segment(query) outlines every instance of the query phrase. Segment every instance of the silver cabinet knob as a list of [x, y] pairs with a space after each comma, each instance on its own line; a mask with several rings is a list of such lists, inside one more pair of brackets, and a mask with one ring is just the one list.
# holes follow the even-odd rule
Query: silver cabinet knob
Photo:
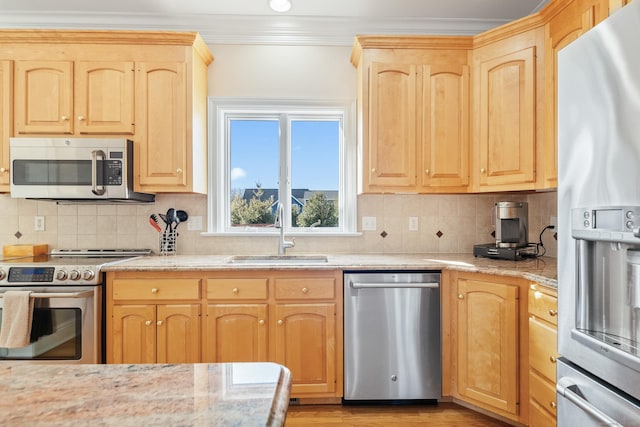
[[283, 320], [278, 320], [277, 323], [279, 325], [283, 325], [284, 321], [283, 323]]
[[84, 121], [85, 119], [85, 117], [83, 116], [78, 116], [78, 120], [80, 121]]
[[8, 168], [0, 167], [0, 173], [9, 172], [10, 169]]
[[158, 288], [152, 288], [151, 291], [151, 293], [155, 294], [158, 293]]
[[158, 320], [157, 323], [158, 326], [160, 326], [164, 323], [163, 322], [162, 320]]
[[550, 309], [549, 311], [549, 315], [552, 316], [552, 317], [557, 315], [557, 310]]
[[69, 119], [69, 117], [64, 115], [61, 117], [62, 122], [63, 121], [68, 121]]
[[259, 325], [263, 325], [265, 324], [265, 320], [261, 319], [259, 321]]
[[303, 289], [302, 287], [302, 292], [306, 294], [307, 293], [309, 292], [309, 289], [305, 287]]
[[151, 320], [147, 320], [145, 323], [145, 325], [149, 326], [153, 323], [152, 322]]
[[239, 289], [236, 287], [232, 289], [232, 291], [234, 294], [238, 294], [239, 293]]

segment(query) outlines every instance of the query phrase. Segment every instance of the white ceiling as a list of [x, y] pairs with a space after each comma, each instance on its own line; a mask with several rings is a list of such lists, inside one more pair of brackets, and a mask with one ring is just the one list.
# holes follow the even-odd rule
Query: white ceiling
[[207, 43], [246, 43], [351, 45], [356, 34], [453, 34], [468, 35], [475, 34], [535, 12], [545, 5], [549, 0], [291, 0], [293, 5], [288, 13], [282, 15], [271, 11], [266, 0], [24, 0], [0, 0], [0, 28], [141, 29], [199, 31]]

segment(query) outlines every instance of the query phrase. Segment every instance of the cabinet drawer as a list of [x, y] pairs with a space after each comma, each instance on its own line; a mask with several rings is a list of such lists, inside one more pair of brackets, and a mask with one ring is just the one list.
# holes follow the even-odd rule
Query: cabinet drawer
[[557, 298], [534, 289], [529, 289], [529, 297], [528, 302], [530, 314], [540, 318], [557, 326]]
[[200, 279], [195, 278], [167, 279], [152, 278], [148, 279], [117, 279], [113, 280], [113, 300], [191, 300], [200, 299]]
[[268, 294], [268, 279], [264, 278], [216, 278], [214, 279], [207, 279], [207, 299], [266, 299]]
[[531, 401], [529, 409], [530, 413], [529, 418], [529, 427], [556, 427], [556, 419], [550, 413], [545, 410], [535, 401]]
[[335, 299], [335, 280], [332, 276], [331, 278], [284, 278], [275, 280], [275, 295], [276, 299], [286, 300], [291, 299]]
[[556, 415], [556, 395], [555, 382], [551, 382], [547, 379], [539, 375], [535, 372], [530, 372], [529, 378], [530, 384], [530, 399], [535, 401], [543, 408], [555, 417]]
[[530, 366], [542, 374], [551, 381], [556, 382], [556, 369], [557, 347], [557, 333], [556, 329], [534, 318], [529, 318], [529, 344]]

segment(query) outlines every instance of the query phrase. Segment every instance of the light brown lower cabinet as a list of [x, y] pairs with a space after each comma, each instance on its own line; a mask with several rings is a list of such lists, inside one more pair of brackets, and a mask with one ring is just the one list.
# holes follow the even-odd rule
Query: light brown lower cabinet
[[108, 273], [107, 286], [107, 363], [195, 363], [201, 361], [201, 328], [200, 279], [193, 277], [170, 279], [153, 276], [115, 277]]
[[293, 380], [291, 397], [342, 397], [342, 271], [232, 271], [211, 275], [206, 279], [207, 287], [206, 297], [207, 311], [206, 327], [204, 333], [205, 349], [204, 362], [252, 361], [272, 361], [288, 367], [292, 373]]
[[452, 396], [456, 400], [508, 419], [524, 424], [528, 424], [528, 376], [522, 373], [528, 373], [527, 360], [526, 285], [523, 280], [510, 277], [466, 272], [444, 271], [442, 286], [443, 356], [443, 394]]
[[557, 346], [557, 290], [533, 283], [528, 291], [529, 311], [529, 372], [530, 394], [529, 400], [530, 406], [530, 427], [536, 427], [556, 426], [556, 372]]
[[206, 272], [108, 272], [107, 280], [107, 363], [251, 362], [270, 361], [285, 365], [291, 370], [293, 378], [291, 397], [310, 398], [340, 398], [343, 392], [342, 271], [294, 270], [235, 270]]

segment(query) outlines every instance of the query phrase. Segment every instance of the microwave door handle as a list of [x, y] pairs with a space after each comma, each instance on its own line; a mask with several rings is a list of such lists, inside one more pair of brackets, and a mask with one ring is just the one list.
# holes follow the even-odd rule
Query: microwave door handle
[[106, 191], [105, 186], [101, 185], [99, 189], [97, 183], [98, 181], [98, 168], [97, 164], [99, 155], [103, 161], [106, 157], [106, 154], [101, 150], [93, 150], [92, 153], [92, 172], [91, 170], [92, 176], [92, 193], [96, 195], [104, 195]]

